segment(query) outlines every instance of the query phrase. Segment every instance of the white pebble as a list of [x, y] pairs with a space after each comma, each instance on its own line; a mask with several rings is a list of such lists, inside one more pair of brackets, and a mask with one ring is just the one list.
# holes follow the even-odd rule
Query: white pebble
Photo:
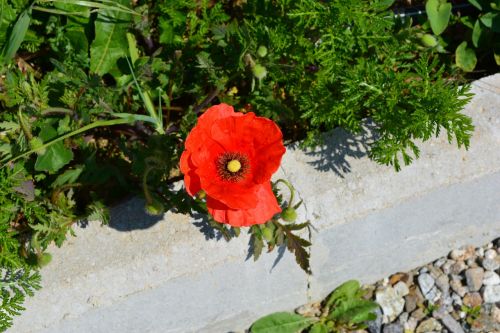
[[484, 254], [484, 257], [487, 259], [495, 259], [495, 258], [497, 255], [496, 251], [492, 249], [487, 250]]

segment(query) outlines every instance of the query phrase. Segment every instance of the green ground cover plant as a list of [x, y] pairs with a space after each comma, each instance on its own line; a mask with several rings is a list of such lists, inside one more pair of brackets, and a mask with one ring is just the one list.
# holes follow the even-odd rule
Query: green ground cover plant
[[[321, 143], [321, 133], [340, 127], [357, 134], [368, 117], [373, 122], [376, 136], [368, 152], [375, 162], [391, 165], [397, 170], [419, 156], [418, 143], [444, 132], [459, 146], [468, 147], [473, 128], [471, 120], [460, 111], [471, 97], [468, 86], [454, 69], [443, 64], [433, 50], [420, 46], [421, 29], [395, 17], [390, 10], [393, 1], [346, 1], [291, 0], [225, 1], [143, 1], [113, 0], [88, 1], [46, 0], [0, 0], [0, 188], [0, 264], [5, 273], [0, 279], [2, 294], [1, 321], [4, 328], [21, 308], [21, 300], [39, 286], [37, 268], [51, 261], [46, 248], [52, 243], [61, 246], [76, 222], [82, 219], [109, 221], [108, 206], [130, 194], [143, 194], [147, 213], [159, 214], [168, 209], [186, 213], [196, 210], [204, 211], [203, 203], [169, 186], [180, 177], [178, 163], [186, 136], [204, 110], [211, 105], [224, 102], [243, 112], [253, 112], [278, 122], [288, 142], [302, 140], [305, 147]], [[292, 231], [310, 228], [308, 223], [288, 224], [273, 220], [264, 226], [250, 228], [256, 258], [266, 245], [269, 251], [278, 246], [286, 246], [301, 257], [301, 267], [307, 270], [309, 240], [295, 237]], [[211, 224], [230, 238], [240, 232], [215, 223]]]
[[422, 36], [422, 44], [440, 53], [454, 53], [455, 59], [455, 64], [465, 72], [471, 72], [475, 70], [479, 62], [479, 70], [483, 71], [500, 66], [500, 1], [469, 0], [465, 3], [469, 3], [474, 11], [467, 13], [458, 9], [454, 14], [452, 10], [452, 4], [446, 0], [427, 0], [425, 8], [428, 20], [422, 23], [422, 27], [429, 33]]
[[294, 333], [298, 332], [319, 333], [333, 333], [348, 332], [362, 329], [367, 327], [367, 322], [376, 318], [375, 310], [379, 307], [377, 303], [364, 298], [366, 293], [361, 287], [358, 281], [350, 280], [337, 287], [321, 304], [320, 312], [319, 316], [305, 316], [298, 314], [286, 312], [278, 312], [262, 317], [252, 324], [250, 331], [252, 333]]

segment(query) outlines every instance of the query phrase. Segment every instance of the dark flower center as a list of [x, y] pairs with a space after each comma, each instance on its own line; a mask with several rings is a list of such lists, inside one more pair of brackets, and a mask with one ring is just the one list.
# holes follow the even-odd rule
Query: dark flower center
[[246, 155], [239, 152], [224, 152], [217, 158], [216, 162], [217, 172], [220, 178], [225, 181], [237, 182], [243, 179], [250, 169], [250, 165], [248, 157]]

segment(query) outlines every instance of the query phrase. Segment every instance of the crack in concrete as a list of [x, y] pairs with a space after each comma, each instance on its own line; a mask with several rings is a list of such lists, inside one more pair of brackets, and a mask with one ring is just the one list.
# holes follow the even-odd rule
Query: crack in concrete
[[[304, 208], [306, 221], [310, 222], [312, 217], [309, 212], [307, 205], [303, 197], [297, 188], [292, 184], [298, 198], [299, 198], [299, 202], [302, 201], [302, 205]], [[306, 273], [307, 278], [306, 281], [306, 298], [308, 302], [312, 302], [312, 274], [310, 273]], [[288, 182], [288, 174], [285, 169], [281, 164], [279, 168]], [[308, 240], [312, 245], [312, 232], [309, 228], [308, 233]], [[308, 249], [309, 259], [312, 256], [311, 245]], [[314, 226], [313, 229], [314, 231]]]

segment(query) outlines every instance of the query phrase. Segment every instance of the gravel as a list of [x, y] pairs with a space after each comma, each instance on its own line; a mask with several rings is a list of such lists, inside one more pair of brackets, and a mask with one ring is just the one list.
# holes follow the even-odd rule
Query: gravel
[[370, 298], [378, 302], [381, 308], [377, 314], [377, 319], [369, 324], [367, 330], [358, 330], [357, 333], [466, 333], [500, 333], [500, 238], [482, 247], [465, 246], [451, 251], [447, 257], [439, 258], [428, 264], [408, 272], [398, 272], [372, 285], [364, 286], [368, 290], [372, 290], [368, 294]]

